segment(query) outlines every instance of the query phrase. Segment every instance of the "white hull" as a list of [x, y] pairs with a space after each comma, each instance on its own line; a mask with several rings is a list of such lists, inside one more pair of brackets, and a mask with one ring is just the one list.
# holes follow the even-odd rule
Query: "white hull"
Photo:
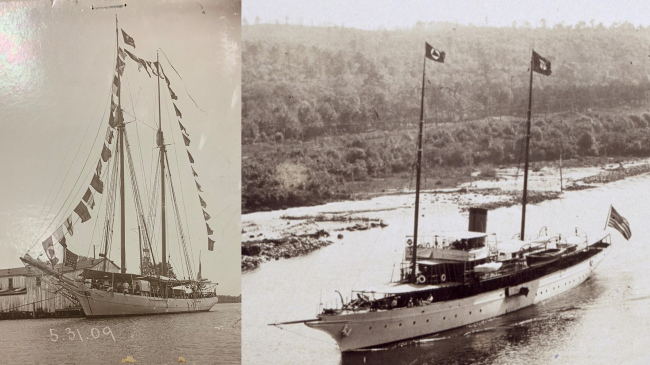
[[80, 301], [87, 318], [118, 316], [183, 313], [193, 312], [208, 311], [218, 302], [218, 298], [214, 297], [194, 299], [167, 298], [167, 299], [102, 291], [93, 289], [87, 289], [88, 295], [76, 294], [77, 298]]
[[522, 284], [510, 287], [509, 293], [518, 293], [521, 286], [529, 289], [528, 295], [506, 296], [504, 288], [461, 299], [433, 303], [429, 305], [391, 310], [340, 315], [323, 315], [319, 321], [305, 322], [307, 326], [327, 332], [337, 341], [341, 351], [345, 351], [395, 342], [427, 335], [463, 326], [495, 317], [524, 308], [567, 291], [586, 281], [612, 247], [610, 246], [591, 258], [570, 267]]

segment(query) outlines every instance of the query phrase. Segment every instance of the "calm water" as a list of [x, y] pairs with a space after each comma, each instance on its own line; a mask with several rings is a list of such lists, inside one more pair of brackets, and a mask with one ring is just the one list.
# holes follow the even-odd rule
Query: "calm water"
[[[647, 267], [650, 260], [650, 211], [647, 207], [650, 200], [650, 176], [641, 176], [595, 189], [565, 193], [564, 199], [529, 207], [527, 229], [530, 234], [536, 234], [542, 226], [548, 226], [550, 231], [568, 234], [574, 231], [576, 225], [587, 232], [603, 230], [610, 203], [629, 220], [634, 235], [628, 243], [617, 233], [612, 234], [615, 246], [591, 278], [578, 288], [529, 308], [491, 320], [387, 348], [357, 351], [341, 355], [335, 342], [328, 335], [301, 325], [285, 326], [281, 329], [266, 325], [271, 322], [314, 318], [321, 298], [323, 303], [334, 303], [337, 288], [348, 297], [351, 289], [388, 281], [402, 258], [404, 237], [412, 231], [413, 209], [393, 210], [374, 214], [388, 221], [390, 226], [382, 230], [345, 233], [345, 238], [328, 247], [301, 258], [269, 262], [254, 272], [243, 275], [242, 283], [245, 300], [243, 305], [245, 330], [242, 341], [243, 364], [461, 364], [468, 363], [489, 364], [554, 363], [573, 364], [648, 363], [650, 359], [646, 344], [650, 343], [650, 280], [647, 275]], [[433, 203], [431, 196], [424, 196], [422, 229], [445, 230], [467, 229], [467, 215], [460, 214], [454, 205]], [[519, 230], [521, 207], [512, 207], [489, 211], [488, 230], [499, 234], [499, 238], [509, 238]], [[365, 202], [345, 202], [310, 208], [311, 212], [350, 209]], [[397, 206], [411, 198], [394, 197], [376, 199], [376, 206]]]
[[[99, 319], [88, 320], [83, 318], [64, 319], [8, 320], [0, 321], [0, 332], [2, 336], [0, 343], [0, 355], [3, 359], [2, 363], [30, 364], [119, 364], [124, 357], [131, 356], [140, 364], [178, 364], [179, 355], [183, 357], [187, 364], [239, 364], [241, 360], [240, 346], [241, 342], [241, 304], [218, 304], [210, 312], [186, 314]], [[75, 333], [74, 340], [67, 332], [67, 328]], [[50, 337], [50, 330], [59, 336], [56, 342], [56, 337]], [[83, 342], [79, 338], [78, 332], [83, 336]], [[115, 342], [109, 333], [113, 334]]]

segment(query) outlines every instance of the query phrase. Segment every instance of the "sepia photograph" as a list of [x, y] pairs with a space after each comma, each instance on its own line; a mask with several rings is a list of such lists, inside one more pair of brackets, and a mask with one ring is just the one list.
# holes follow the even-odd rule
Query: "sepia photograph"
[[650, 21], [646, 2], [582, 1], [347, 1], [245, 0], [242, 4], [242, 186], [241, 190], [242, 354], [243, 364], [644, 364], [650, 360], [645, 344], [650, 341], [650, 282], [643, 273], [650, 256], [647, 202], [650, 198]]
[[0, 97], [2, 190], [0, 197], [0, 348], [3, 363], [32, 364], [64, 363], [69, 364], [241, 364], [241, 272], [240, 268], [241, 166], [241, 2], [237, 0], [130, 2], [109, 0], [49, 1], [0, 1]]

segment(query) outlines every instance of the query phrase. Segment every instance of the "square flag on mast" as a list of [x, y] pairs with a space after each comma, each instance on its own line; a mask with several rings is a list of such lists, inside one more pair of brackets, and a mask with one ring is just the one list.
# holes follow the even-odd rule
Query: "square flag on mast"
[[439, 51], [426, 42], [425, 43], [426, 47], [426, 51], [425, 56], [430, 59], [437, 62], [444, 63], [444, 60], [446, 55], [444, 51]]
[[552, 71], [551, 70], [551, 62], [549, 61], [545, 58], [541, 56], [534, 51], [533, 52], [533, 71], [547, 76], [551, 75]]

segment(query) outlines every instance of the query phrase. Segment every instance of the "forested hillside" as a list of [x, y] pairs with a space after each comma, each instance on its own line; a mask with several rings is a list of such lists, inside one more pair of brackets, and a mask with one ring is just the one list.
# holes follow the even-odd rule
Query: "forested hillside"
[[646, 99], [646, 94], [650, 89], [650, 29], [641, 29], [628, 25], [609, 27], [595, 26], [557, 27], [546, 29], [472, 27], [449, 24], [420, 25], [412, 29], [392, 31], [366, 31], [342, 28], [325, 28], [290, 25], [251, 25], [243, 27], [243, 135], [245, 144], [260, 138], [262, 133], [271, 138], [279, 131], [284, 139], [309, 139], [318, 135], [392, 128], [417, 120], [419, 114], [421, 78], [425, 40], [447, 53], [445, 65], [429, 62], [426, 105], [427, 117], [447, 121], [460, 121], [494, 115], [524, 115], [527, 100], [528, 68], [533, 40], [537, 51], [552, 62], [553, 74], [549, 77], [535, 76], [535, 112], [565, 111], [571, 108], [610, 107]]
[[448, 53], [444, 64], [428, 61], [425, 106], [427, 124], [425, 162], [430, 167], [456, 167], [517, 163], [521, 155], [522, 121], [525, 117], [528, 89], [528, 71], [532, 42], [536, 51], [552, 61], [552, 76], [535, 75], [533, 104], [534, 120], [531, 156], [534, 161], [556, 160], [562, 151], [564, 158], [587, 156], [650, 156], [650, 114], [644, 114], [650, 90], [650, 30], [625, 24], [609, 27], [593, 24], [579, 24], [573, 27], [533, 28], [521, 27], [499, 28], [436, 24], [417, 24], [413, 29], [389, 31], [366, 31], [337, 27], [327, 28], [290, 25], [244, 25], [242, 105], [243, 161], [243, 206], [246, 211], [321, 202], [346, 192], [344, 183], [408, 172], [414, 163], [415, 124], [419, 116], [424, 41]]

